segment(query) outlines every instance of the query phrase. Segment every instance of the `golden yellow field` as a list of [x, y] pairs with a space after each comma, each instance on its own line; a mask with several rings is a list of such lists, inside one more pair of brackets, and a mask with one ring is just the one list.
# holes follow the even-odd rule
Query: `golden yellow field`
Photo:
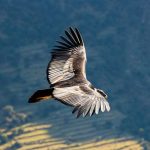
[[[143, 144], [141, 140], [134, 137], [130, 135], [121, 135], [116, 130], [121, 120], [124, 116], [118, 112], [113, 112], [109, 113], [101, 114], [97, 116], [76, 119], [70, 112], [68, 109], [62, 109], [64, 110], [53, 112], [49, 116], [41, 118], [40, 120], [34, 119], [29, 123], [15, 127], [10, 130], [0, 129], [1, 133], [10, 136], [15, 132], [21, 130], [21, 133], [12, 136], [12, 138], [6, 143], [0, 145], [0, 150], [14, 149], [23, 150], [67, 150], [121, 150], [143, 150]], [[105, 126], [112, 122], [112, 126], [107, 128]], [[62, 115], [60, 115], [63, 114], [63, 118]]]

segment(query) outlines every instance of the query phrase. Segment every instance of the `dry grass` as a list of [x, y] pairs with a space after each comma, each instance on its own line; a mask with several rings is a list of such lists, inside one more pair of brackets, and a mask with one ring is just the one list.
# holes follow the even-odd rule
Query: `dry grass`
[[[7, 132], [3, 129], [0, 130], [2, 134], [3, 132], [7, 135], [10, 136], [15, 130], [22, 129], [23, 133], [14, 136], [6, 143], [0, 145], [0, 150], [5, 150], [13, 147], [17, 142], [19, 145], [18, 150], [31, 150], [29, 149], [36, 150], [74, 150], [100, 150], [98, 149], [107, 150], [121, 150], [119, 149], [126, 150], [143, 150], [142, 142], [129, 135], [124, 135], [118, 136], [117, 130], [115, 129], [118, 124], [123, 117], [120, 113], [116, 112], [112, 112], [101, 116], [96, 118], [90, 118], [76, 120], [68, 111], [63, 111], [64, 117], [59, 116], [61, 112], [54, 114], [50, 115], [56, 117], [44, 118], [40, 119], [30, 123], [19, 126], [8, 131]], [[112, 121], [114, 126], [110, 128], [105, 128], [105, 121]], [[64, 120], [64, 118], [68, 118], [68, 120]], [[93, 126], [97, 123], [97, 127]], [[118, 122], [114, 121], [118, 119]]]

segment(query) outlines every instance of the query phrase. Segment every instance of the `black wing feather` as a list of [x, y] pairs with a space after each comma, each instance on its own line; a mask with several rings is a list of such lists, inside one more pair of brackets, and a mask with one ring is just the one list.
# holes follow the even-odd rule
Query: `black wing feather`
[[75, 47], [78, 46], [78, 45], [72, 35], [67, 31], [65, 31], [65, 33], [70, 40], [74, 45]]
[[69, 40], [62, 36], [60, 36], [61, 39], [68, 44], [73, 47], [74, 46]]
[[77, 35], [74, 30], [70, 27], [70, 31], [74, 39], [79, 46], [80, 44], [80, 42]]
[[61, 50], [68, 50], [75, 47], [82, 46], [83, 46], [83, 40], [80, 33], [77, 28], [74, 29], [70, 27], [70, 29], [69, 27], [70, 31], [65, 31], [65, 33], [67, 37], [61, 36], [59, 37], [63, 40], [61, 41], [55, 41], [61, 45], [59, 45], [54, 46], [59, 49], [56, 49], [54, 48], [52, 52], [54, 51]]
[[[49, 83], [53, 84], [58, 82], [63, 81], [70, 79], [76, 74], [76, 75], [80, 73], [81, 74], [86, 78], [85, 72], [86, 56], [85, 47], [81, 46], [83, 45], [83, 42], [80, 34], [79, 31], [70, 27], [68, 31], [65, 31], [66, 36], [60, 36], [61, 40], [57, 42], [56, 46], [53, 48], [51, 53], [52, 55], [50, 63], [48, 64], [47, 73], [47, 78]], [[80, 65], [75, 65], [76, 60], [77, 61], [80, 62]], [[80, 71], [75, 71], [78, 70]]]
[[76, 27], [75, 30], [79, 39], [81, 45], [83, 46], [83, 40], [79, 31]]
[[67, 48], [71, 48], [71, 45], [68, 44], [60, 41], [55, 41], [57, 42], [61, 45], [65, 46]]
[[53, 46], [55, 47], [62, 50], [67, 49], [68, 51], [68, 48], [64, 46], [56, 45], [57, 46]]

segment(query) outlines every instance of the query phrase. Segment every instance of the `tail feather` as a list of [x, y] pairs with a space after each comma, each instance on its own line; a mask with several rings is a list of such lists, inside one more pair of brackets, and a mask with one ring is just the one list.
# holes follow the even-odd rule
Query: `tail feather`
[[39, 90], [37, 91], [29, 98], [28, 103], [34, 103], [39, 102], [39, 101], [48, 99], [53, 98], [52, 93], [53, 89], [46, 89], [42, 90]]

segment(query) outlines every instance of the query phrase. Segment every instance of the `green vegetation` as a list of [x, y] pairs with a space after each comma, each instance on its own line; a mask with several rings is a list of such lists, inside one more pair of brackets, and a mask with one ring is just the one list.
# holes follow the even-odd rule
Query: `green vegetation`
[[4, 144], [4, 143], [8, 142], [9, 138], [8, 140], [8, 135], [4, 133], [1, 133], [0, 136], [0, 144]]
[[14, 107], [10, 105], [5, 106], [2, 110], [1, 118], [2, 116], [1, 122], [1, 126], [4, 126], [9, 128], [16, 127], [14, 126], [22, 124], [28, 121], [28, 115], [24, 113], [20, 113], [19, 111], [19, 113], [15, 111]]
[[9, 149], [11, 150], [15, 150], [21, 148], [22, 146], [17, 140], [15, 143], [11, 145]]

